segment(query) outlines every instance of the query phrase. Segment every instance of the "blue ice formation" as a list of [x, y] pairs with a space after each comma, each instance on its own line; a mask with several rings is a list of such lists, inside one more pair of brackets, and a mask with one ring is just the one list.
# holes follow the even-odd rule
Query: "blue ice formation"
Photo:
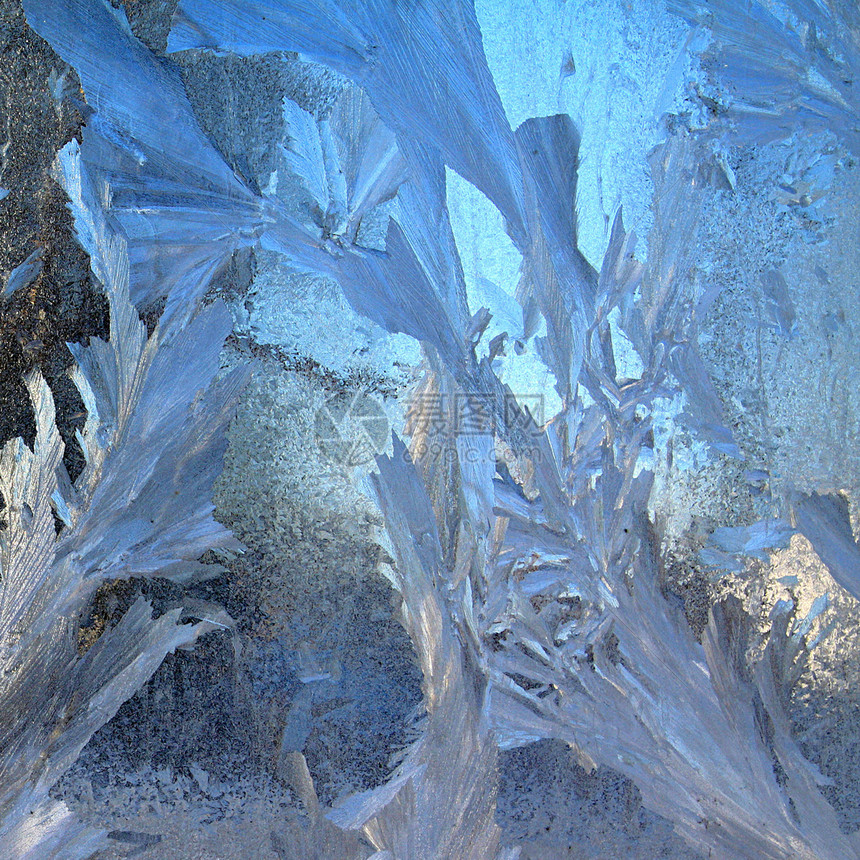
[[[575, 208], [579, 136], [567, 115], [534, 117], [511, 129], [488, 69], [470, 0], [253, 2], [180, 0], [167, 48], [251, 54], [294, 51], [349, 80], [327, 117], [316, 117], [286, 99], [284, 160], [311, 200], [304, 217], [296, 217], [271, 192], [258, 193], [232, 172], [198, 126], [176, 70], [136, 41], [123, 15], [103, 0], [23, 0], [29, 22], [79, 74], [88, 110], [83, 139], [60, 152], [57, 173], [72, 202], [77, 234], [111, 303], [111, 339], [75, 349], [75, 379], [90, 416], [80, 438], [88, 463], [76, 486], [61, 478], [61, 450], [48, 389], [38, 377], [28, 380], [38, 419], [37, 447], [6, 446], [0, 468], [13, 539], [4, 556], [0, 638], [9, 666], [24, 678], [35, 655], [53, 654], [55, 627], [107, 576], [199, 576], [198, 555], [231, 539], [212, 517], [211, 488], [242, 373], [216, 380], [217, 357], [230, 325], [223, 307], [199, 308], [212, 276], [236, 248], [257, 245], [280, 252], [293, 268], [332, 278], [358, 314], [421, 342], [427, 360], [420, 392], [443, 404], [480, 393], [492, 414], [469, 436], [457, 432], [453, 413], [428, 414], [428, 397], [414, 397], [405, 434], [371, 480], [395, 562], [388, 573], [423, 672], [427, 720], [387, 784], [322, 812], [307, 789], [315, 829], [331, 856], [368, 855], [350, 834], [361, 833], [378, 858], [514, 858], [493, 818], [497, 750], [548, 738], [565, 740], [585, 764], [613, 767], [634, 781], [648, 807], [669, 819], [688, 843], [713, 857], [860, 857], [857, 839], [843, 834], [819, 787], [826, 782], [792, 738], [787, 699], [814, 643], [811, 615], [799, 620], [795, 603], [778, 603], [757, 660], [747, 666], [746, 654], [758, 633], [739, 601], [729, 597], [713, 606], [701, 643], [662, 592], [661, 526], [649, 518], [656, 400], [684, 396], [678, 420], [721, 455], [743, 457], [697, 347], [698, 324], [713, 297], [689, 277], [702, 210], [714, 176], [712, 135], [678, 127], [652, 155], [654, 227], [644, 265], [618, 211], [599, 272], [578, 251]], [[758, 4], [671, 2], [671, 7], [712, 34], [702, 62], [718, 58], [734, 128], [756, 141], [784, 135], [792, 125], [829, 128], [856, 146], [856, 106], [851, 86], [858, 55], [837, 9], [795, 0], [785, 21]], [[494, 372], [500, 342], [476, 358], [492, 308], [469, 313], [463, 274], [445, 203], [445, 167], [472, 183], [496, 206], [524, 262], [517, 294], [525, 320], [544, 319], [538, 354], [554, 377], [562, 409], [540, 426]], [[37, 758], [38, 740], [2, 744], [7, 844], [24, 845], [25, 806], [47, 802], [47, 789], [92, 734], [151, 673], [169, 649], [191, 643], [206, 625], [179, 625], [179, 612], [151, 621], [149, 607], [136, 603], [117, 627], [74, 663], [59, 692], [81, 692], [98, 704], [64, 727], [56, 757]], [[837, 579], [853, 591], [856, 546], [838, 504], [816, 495], [796, 501], [796, 520]], [[709, 550], [729, 570], [784, 544], [791, 528], [778, 520], [714, 533]], [[794, 308], [778, 270], [764, 275], [764, 290], [781, 334], [792, 337]], [[367, 213], [395, 199], [382, 250], [361, 245], [359, 226]], [[161, 328], [148, 339], [134, 308], [167, 297]], [[636, 352], [641, 373], [633, 379], [618, 368], [614, 325]], [[33, 716], [23, 711], [14, 722], [28, 738]], [[21, 694], [12, 682], [2, 706], [12, 708]], [[55, 541], [50, 500], [65, 527]], [[28, 623], [26, 650], [17, 637], [23, 618]]]

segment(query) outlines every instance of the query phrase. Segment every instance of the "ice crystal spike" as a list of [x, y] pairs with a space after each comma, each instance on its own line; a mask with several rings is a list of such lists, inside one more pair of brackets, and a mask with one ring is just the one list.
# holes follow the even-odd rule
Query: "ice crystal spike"
[[[165, 343], [158, 328], [149, 338], [129, 298], [129, 269], [125, 241], [111, 230], [73, 142], [59, 156], [58, 174], [65, 178], [79, 235], [109, 301], [110, 340], [70, 346], [76, 361], [71, 374], [89, 414], [79, 437], [87, 466], [72, 486], [62, 466], [63, 443], [57, 430], [51, 391], [37, 372], [26, 378], [37, 424], [33, 451], [19, 439], [7, 443], [0, 454], [0, 492], [6, 504], [6, 521], [0, 536], [0, 726], [0, 843], [9, 857], [87, 857], [102, 835], [75, 822], [62, 806], [50, 801], [47, 794], [92, 736], [153, 674], [168, 653], [191, 644], [204, 633], [223, 625], [211, 621], [181, 624], [182, 608], [153, 618], [150, 604], [141, 597], [88, 648], [79, 647], [80, 619], [97, 587], [115, 577], [158, 576], [185, 581], [206, 571], [197, 559], [207, 548], [238, 545], [232, 535], [212, 517], [211, 491], [225, 445], [224, 432], [247, 374], [241, 370], [216, 380], [220, 348], [230, 327], [229, 315], [219, 304], [200, 312]], [[60, 512], [64, 526], [57, 535], [52, 508]]]
[[[763, 659], [755, 665], [752, 682], [745, 680], [744, 658], [754, 625], [732, 600], [715, 606], [702, 648], [659, 592], [652, 541], [636, 512], [648, 495], [644, 486], [626, 495], [624, 479], [605, 445], [597, 487], [574, 502], [574, 517], [584, 541], [563, 539], [539, 525], [539, 511], [530, 514], [524, 499], [510, 500], [506, 489], [497, 502], [501, 538], [487, 574], [491, 594], [499, 588], [499, 597], [483, 604], [492, 621], [484, 635], [494, 643], [487, 655], [492, 683], [490, 693], [491, 714], [503, 747], [548, 737], [562, 739], [578, 750], [584, 763], [598, 763], [618, 769], [635, 781], [647, 806], [670, 819], [689, 843], [718, 857], [778, 858], [793, 850], [806, 857], [858, 856], [851, 842], [839, 832], [834, 813], [816, 788], [822, 778], [800, 753], [791, 736], [784, 705], [804, 651], [789, 635], [787, 617], [773, 627]], [[790, 775], [788, 801], [774, 774], [773, 756]], [[762, 705], [777, 733], [773, 736], [757, 716]], [[792, 810], [803, 803], [803, 823], [795, 821]], [[678, 701], [697, 703], [681, 715]], [[522, 574], [510, 579], [511, 565]]]
[[127, 241], [131, 272], [129, 290], [132, 301], [139, 306], [174, 292], [176, 304], [193, 307], [213, 275], [235, 248], [252, 243], [266, 221], [261, 202], [233, 173], [198, 126], [177, 70], [154, 55], [133, 36], [123, 13], [104, 0], [28, 0], [23, 5], [29, 24], [78, 72], [90, 109], [80, 154], [96, 185], [105, 180], [110, 185], [110, 215], [120, 223]]
[[42, 270], [44, 249], [38, 248], [9, 274], [3, 293], [3, 298], [7, 300], [16, 292], [27, 287], [37, 279]]
[[556, 378], [562, 398], [569, 399], [578, 378], [584, 350], [584, 335], [593, 320], [597, 275], [576, 247], [575, 208], [579, 137], [569, 117], [558, 115], [528, 120], [517, 129], [516, 139], [521, 161], [525, 165], [532, 185], [528, 199], [528, 217], [532, 246], [525, 256], [523, 278], [518, 289], [518, 297], [524, 306], [532, 295], [547, 322], [546, 359]]
[[329, 818], [347, 831], [361, 828], [373, 846], [384, 856], [418, 860], [428, 856], [445, 860], [489, 860], [515, 857], [500, 848], [500, 831], [494, 819], [497, 750], [481, 710], [481, 698], [467, 665], [445, 605], [441, 586], [447, 576], [433, 509], [416, 468], [409, 462], [406, 448], [395, 436], [393, 458], [379, 458], [379, 475], [373, 478], [374, 493], [386, 519], [388, 534], [398, 562], [389, 574], [392, 584], [402, 597], [403, 623], [413, 640], [424, 675], [424, 689], [427, 717], [423, 735], [409, 750], [392, 779], [383, 788], [351, 797], [331, 812]]
[[839, 585], [860, 601], [860, 545], [855, 541], [846, 500], [841, 495], [825, 495], [814, 493], [807, 495], [797, 493], [793, 505], [794, 518], [797, 528], [811, 543], [816, 553]]
[[769, 270], [762, 275], [761, 280], [764, 295], [768, 304], [767, 309], [772, 325], [783, 337], [790, 338], [795, 334], [797, 326], [795, 307], [783, 275], [777, 270]]
[[407, 164], [398, 146], [396, 136], [381, 120], [372, 105], [369, 97], [360, 89], [356, 87], [344, 90], [335, 103], [330, 120], [330, 125], [342, 172], [346, 181], [348, 233], [353, 238], [363, 217], [378, 205], [393, 198], [402, 184], [408, 177]]
[[49, 790], [76, 758], [87, 741], [153, 673], [168, 652], [192, 643], [212, 626], [179, 624], [181, 609], [152, 620], [149, 604], [141, 599], [85, 653], [78, 651], [78, 620], [100, 579], [87, 579], [76, 558], [64, 551], [76, 535], [73, 529], [58, 540], [51, 512], [51, 496], [56, 490], [62, 445], [55, 427], [51, 394], [41, 377], [32, 374], [27, 381], [36, 414], [37, 434], [32, 453], [19, 439], [8, 443], [0, 454], [0, 491], [8, 502], [6, 526], [0, 536], [0, 660], [4, 677], [0, 689], [0, 707], [4, 716], [0, 738], [0, 838], [13, 857], [82, 857], [98, 834], [81, 827], [47, 796]]
[[709, 545], [702, 550], [701, 557], [706, 564], [731, 570], [741, 570], [743, 566], [740, 561], [740, 557], [756, 558], [767, 561], [770, 551], [787, 548], [795, 530], [784, 520], [774, 519], [760, 521], [744, 527], [724, 527], [716, 529], [710, 537]]
[[513, 137], [486, 63], [472, 0], [434, 0], [430, 3], [401, 5], [390, 0], [313, 0], [309, 2], [209, 2], [180, 3], [168, 43], [170, 52], [196, 48], [229, 51], [243, 55], [290, 50], [335, 69], [364, 87], [383, 122], [400, 136], [421, 140], [442, 152], [445, 162], [488, 196], [508, 220], [512, 234], [522, 243], [525, 235], [521, 175]]
[[[451, 460], [421, 458], [423, 480], [437, 504], [420, 515], [406, 513], [420, 489], [403, 482], [384, 508], [388, 531], [407, 528], [417, 536], [422, 559], [437, 540], [436, 556], [445, 560], [435, 581], [465, 649], [479, 652], [469, 665], [486, 665], [491, 720], [503, 747], [554, 736], [576, 747], [585, 763], [601, 763], [621, 770], [637, 783], [647, 806], [672, 820], [687, 841], [719, 857], [779, 857], [796, 848], [802, 856], [855, 856], [853, 844], [839, 833], [833, 812], [815, 787], [823, 779], [800, 754], [786, 725], [785, 698], [802, 656], [765, 658], [755, 669], [755, 683], [747, 683], [739, 661], [740, 643], [753, 635], [751, 621], [730, 601], [715, 608], [703, 649], [660, 592], [655, 537], [644, 517], [652, 476], [637, 465], [648, 438], [648, 421], [632, 421], [636, 403], [647, 403], [664, 385], [662, 371], [677, 369], [658, 340], [690, 337], [683, 308], [685, 283], [677, 271], [677, 246], [657, 247], [647, 272], [624, 262], [623, 251], [630, 244], [618, 220], [598, 283], [601, 302], [596, 330], [585, 340], [583, 369], [596, 403], [586, 408], [574, 401], [568, 420], [572, 434], [569, 459], [555, 454], [559, 447], [552, 424], [530, 442], [542, 451], [533, 478], [539, 496], [531, 502], [508, 481], [495, 481], [491, 550], [481, 574], [464, 557], [462, 535], [486, 535], [488, 476], [473, 470], [463, 449]], [[639, 380], [617, 380], [611, 348], [600, 331], [614, 303], [627, 304], [627, 314], [648, 364], [647, 375]], [[742, 535], [719, 535], [726, 553], [756, 553], [783, 543], [790, 530], [765, 524]], [[765, 654], [785, 654], [795, 647], [782, 622], [773, 629]], [[712, 395], [696, 390], [696, 374], [705, 377], [702, 365], [695, 373], [676, 373], [698, 409]], [[773, 756], [793, 774], [787, 801], [774, 773]], [[665, 222], [671, 226], [684, 210], [682, 175]], [[781, 727], [776, 747], [756, 716], [763, 702], [772, 723]], [[791, 811], [799, 801], [813, 812], [798, 825]], [[676, 713], [676, 701], [694, 701], [693, 716]], [[412, 421], [413, 444], [420, 441], [420, 415]], [[644, 280], [638, 301], [631, 291]], [[473, 608], [477, 594], [482, 595], [479, 613]], [[460, 501], [452, 512], [449, 499]]]
[[105, 844], [105, 832], [97, 828], [89, 827], [76, 819], [64, 803], [49, 801], [34, 809], [17, 824], [8, 829], [3, 835], [5, 852], [16, 860], [90, 860]]
[[454, 329], [443, 299], [421, 266], [398, 223], [392, 219], [389, 223], [385, 252], [357, 249], [343, 256], [338, 265], [338, 280], [353, 309], [392, 332], [404, 332], [436, 348], [448, 364], [455, 365], [462, 361], [465, 349], [462, 335]]
[[288, 139], [284, 149], [287, 166], [301, 181], [314, 201], [314, 219], [327, 235], [342, 235], [348, 243], [354, 243], [363, 217], [378, 205], [393, 198], [399, 187], [410, 177], [407, 164], [398, 146], [395, 134], [382, 123], [366, 94], [357, 87], [346, 87], [336, 100], [329, 118], [319, 121], [288, 98], [284, 100], [284, 117]]
[[722, 108], [733, 121], [740, 138], [760, 142], [788, 136], [795, 130], [835, 133], [856, 156], [860, 150], [858, 123], [860, 111], [856, 82], [860, 76], [860, 56], [856, 49], [858, 23], [851, 3], [791, 0], [776, 7], [759, 0], [708, 0], [670, 0], [668, 8], [711, 34], [711, 41], [702, 51], [703, 62], [728, 98]]

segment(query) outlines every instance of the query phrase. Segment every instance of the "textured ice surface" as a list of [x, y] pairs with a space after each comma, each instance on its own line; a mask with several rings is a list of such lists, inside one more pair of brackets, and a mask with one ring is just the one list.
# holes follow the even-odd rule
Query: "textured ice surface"
[[248, 335], [261, 344], [277, 345], [290, 354], [308, 357], [339, 374], [363, 370], [371, 374], [383, 374], [393, 381], [399, 381], [407, 369], [420, 363], [420, 351], [417, 342], [406, 334], [389, 334], [377, 324], [356, 313], [349, 305], [337, 285], [321, 276], [294, 274], [277, 253], [262, 251], [257, 254], [257, 274], [247, 295], [234, 306], [237, 330]]
[[[60, 570], [96, 580], [162, 577], [141, 587], [107, 584], [93, 595], [77, 670], [64, 680], [87, 695], [90, 663], [104, 673], [106, 706], [81, 729], [69, 704], [45, 762], [37, 738], [20, 761], [45, 769], [37, 821], [21, 824], [26, 795], [5, 816], [22, 857], [36, 830], [44, 850], [82, 857], [102, 830], [133, 851], [158, 852], [177, 856], [176, 828], [198, 828], [197, 852], [229, 816], [266, 823], [224, 843], [223, 854], [279, 857], [482, 858], [637, 855], [838, 858], [857, 856], [855, 728], [840, 726], [855, 687], [856, 405], [853, 398], [856, 195], [854, 76], [858, 22], [850, 7], [833, 3], [599, 3], [342, 0], [128, 4], [132, 23], [101, 0], [25, 0], [29, 21], [74, 68], [49, 78], [54, 98], [75, 98], [87, 127], [61, 154], [57, 175], [70, 197], [78, 239], [111, 303], [110, 338], [70, 347], [83, 405], [78, 440], [87, 461], [74, 492], [59, 465], [62, 447], [46, 385], [30, 375], [37, 439], [4, 448], [4, 597], [49, 569], [57, 521]], [[18, 314], [53, 270], [49, 253], [29, 257], [6, 278], [6, 304]], [[571, 791], [547, 792], [540, 827], [527, 799], [541, 770], [563, 759], [552, 741], [565, 742]], [[47, 788], [125, 698], [59, 793], [78, 817], [45, 801]], [[222, 645], [164, 659], [166, 650], [215, 629]], [[225, 444], [221, 437], [246, 362], [252, 375]], [[110, 651], [130, 658], [135, 644], [149, 655], [111, 680]], [[153, 759], [150, 765], [116, 751], [123, 737]], [[122, 290], [128, 279], [146, 325]], [[245, 778], [266, 775], [248, 799]]]

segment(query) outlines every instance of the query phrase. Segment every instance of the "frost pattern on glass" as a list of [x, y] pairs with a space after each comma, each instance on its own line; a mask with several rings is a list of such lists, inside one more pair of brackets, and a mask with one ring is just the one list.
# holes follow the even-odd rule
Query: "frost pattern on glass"
[[[702, 131], [679, 129], [651, 154], [654, 224], [645, 265], [634, 256], [636, 239], [616, 213], [599, 272], [577, 248], [575, 199], [579, 137], [569, 116], [535, 117], [511, 129], [487, 67], [474, 8], [469, 0], [252, 2], [179, 0], [168, 49], [237, 52], [295, 51], [350, 80], [325, 118], [284, 99], [283, 165], [307, 193], [303, 215], [291, 214], [272, 189], [257, 190], [231, 171], [196, 123], [177, 72], [134, 39], [123, 15], [101, 0], [24, 0], [29, 22], [79, 72], [91, 113], [82, 142], [61, 150], [56, 173], [71, 199], [78, 234], [111, 304], [111, 340], [76, 348], [74, 377], [89, 414], [79, 438], [88, 463], [74, 487], [64, 475], [50, 392], [38, 376], [27, 379], [37, 418], [36, 446], [10, 442], [0, 456], [0, 489], [7, 504], [0, 631], [6, 680], [0, 703], [10, 715], [2, 748], [4, 827], [23, 857], [34, 827], [47, 846], [62, 826], [85, 847], [91, 838], [47, 804], [47, 790], [92, 735], [151, 674], [168, 650], [189, 645], [212, 623], [182, 624], [180, 609], [156, 619], [142, 600], [86, 653], [77, 653], [71, 619], [102, 580], [128, 576], [196, 577], [204, 549], [236, 545], [212, 516], [211, 489], [223, 451], [222, 433], [245, 376], [240, 372], [216, 379], [219, 350], [231, 327], [224, 307], [197, 308], [213, 274], [236, 248], [256, 245], [279, 252], [293, 269], [333, 278], [356, 313], [422, 343], [426, 366], [391, 456], [380, 456], [368, 489], [384, 518], [391, 581], [421, 666], [426, 713], [420, 732], [385, 785], [322, 810], [301, 753], [289, 759], [309, 815], [306, 828], [272, 835], [280, 857], [312, 856], [395, 858], [514, 858], [494, 819], [498, 751], [550, 737], [568, 742], [585, 766], [610, 766], [634, 781], [646, 806], [668, 819], [689, 844], [713, 857], [860, 857], [857, 836], [845, 836], [820, 789], [826, 782], [791, 736], [787, 702], [815, 642], [812, 621], [828, 607], [825, 595], [804, 616], [792, 602], [777, 603], [765, 637], [734, 597], [713, 606], [700, 643], [663, 591], [662, 524], [650, 518], [656, 401], [679, 398], [678, 422], [716, 453], [743, 458], [697, 345], [698, 325], [715, 298], [689, 275], [706, 193], [729, 177], [718, 143], [728, 131], [762, 143], [802, 127], [832, 131], [851, 149], [857, 146], [855, 22], [836, 4], [789, 3], [782, 19], [758, 3], [672, 1], [669, 7], [710, 34], [700, 59], [730, 93], [726, 124]], [[473, 184], [496, 206], [524, 263], [517, 292], [525, 331], [545, 325], [536, 352], [556, 381], [561, 410], [540, 425], [493, 370], [504, 337], [477, 357], [493, 309], [469, 314], [463, 274], [445, 204], [445, 166]], [[792, 515], [714, 532], [700, 555], [713, 569], [741, 570], [744, 558], [765, 559], [797, 530], [807, 537], [836, 580], [857, 596], [856, 548], [845, 506], [830, 497], [795, 496]], [[770, 269], [761, 280], [773, 327], [785, 340], [794, 336], [796, 309], [781, 272]], [[360, 226], [369, 212], [392, 201], [382, 249], [362, 245]], [[163, 325], [148, 337], [134, 307], [167, 296]], [[7, 282], [7, 292], [26, 284], [39, 262], [33, 259]], [[29, 808], [41, 804], [41, 823], [25, 825]], [[617, 351], [623, 337], [637, 361]], [[44, 712], [57, 731], [46, 739]], [[56, 537], [52, 509], [64, 524]]]

